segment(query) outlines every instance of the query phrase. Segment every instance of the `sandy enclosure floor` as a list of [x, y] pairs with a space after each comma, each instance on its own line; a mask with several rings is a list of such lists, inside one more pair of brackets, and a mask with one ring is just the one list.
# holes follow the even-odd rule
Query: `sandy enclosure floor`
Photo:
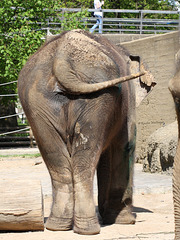
[[[172, 193], [170, 188], [170, 184], [165, 184], [171, 177], [161, 176], [159, 181], [164, 181], [164, 185], [159, 184], [164, 190], [159, 192], [160, 188], [155, 188], [151, 174], [150, 182], [148, 184], [149, 189], [152, 181], [152, 186], [154, 190], [147, 192], [145, 188], [143, 192], [143, 184], [140, 191], [135, 191], [134, 198], [134, 213], [136, 216], [136, 225], [118, 225], [114, 224], [109, 226], [101, 226], [101, 233], [93, 236], [84, 236], [73, 233], [73, 231], [55, 232], [45, 230], [41, 232], [11, 232], [6, 233], [2, 232], [0, 234], [0, 240], [32, 240], [36, 239], [41, 240], [70, 240], [68, 239], [77, 240], [104, 240], [133, 239], [137, 240], [150, 239], [154, 240], [158, 239], [167, 240], [174, 240], [174, 225], [173, 208]], [[44, 208], [44, 214], [45, 220], [48, 216], [50, 211], [52, 199], [51, 192], [51, 184], [49, 175], [45, 165], [41, 157], [33, 158], [26, 157], [26, 158], [12, 156], [7, 158], [0, 157], [0, 173], [1, 179], [36, 179], [40, 180], [43, 188]], [[94, 187], [94, 198], [97, 206], [97, 187], [95, 182]], [[0, 155], [4, 155], [5, 152], [0, 150]], [[145, 179], [143, 175], [140, 171], [139, 176]], [[139, 180], [137, 176], [135, 182], [137, 185]], [[19, 154], [15, 149], [12, 153]], [[138, 166], [138, 172], [140, 167]], [[155, 174], [154, 177], [158, 177]]]

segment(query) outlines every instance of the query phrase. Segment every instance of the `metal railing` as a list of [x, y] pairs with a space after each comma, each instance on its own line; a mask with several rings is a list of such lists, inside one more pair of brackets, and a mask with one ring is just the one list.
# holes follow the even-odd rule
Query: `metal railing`
[[[25, 132], [29, 134], [27, 135], [30, 135], [29, 130], [30, 132], [30, 128], [29, 126], [25, 126], [23, 127], [11, 128], [14, 130], [10, 131], [7, 131], [2, 133], [0, 130], [0, 146], [9, 146], [15, 143], [11, 141], [17, 140], [17, 139], [21, 141], [20, 144], [27, 144], [32, 145], [34, 140], [31, 136], [26, 138], [24, 137], [25, 140], [29, 139], [29, 142], [25, 142], [24, 139], [22, 143], [21, 138], [23, 137], [14, 137], [14, 134], [24, 133]], [[9, 118], [16, 117], [22, 115], [24, 115], [24, 112], [20, 112], [20, 113], [13, 114], [5, 116], [0, 116], [0, 120]], [[19, 94], [0, 94], [0, 97], [7, 97], [12, 96], [16, 96]], [[13, 82], [4, 83], [0, 84], [0, 86], [3, 86], [15, 83], [18, 81], [11, 81]], [[8, 139], [9, 143], [8, 142], [4, 142], [2, 141], [7, 141], [5, 140]], [[6, 138], [7, 135], [11, 135], [11, 137], [8, 137]], [[28, 133], [27, 131], [28, 129]]]
[[[159, 34], [166, 33], [179, 30], [180, 15], [180, 11], [168, 11], [146, 10], [139, 10], [107, 9], [102, 9], [102, 33], [104, 34], [108, 33], [115, 34]], [[35, 30], [32, 26], [32, 30], [27, 31], [42, 31], [45, 39], [46, 35], [54, 35], [59, 33], [64, 30], [64, 22], [62, 22], [66, 19], [65, 12], [76, 13], [83, 10], [80, 8], [63, 8], [56, 10], [57, 14], [56, 18], [52, 17], [47, 18], [43, 22], [35, 20], [37, 28]], [[97, 19], [95, 17], [89, 16], [90, 17], [78, 18], [77, 16], [77, 21], [80, 21], [86, 30], [90, 30], [91, 27], [95, 24]], [[87, 9], [89, 15], [93, 15], [96, 10], [94, 9]], [[98, 28], [94, 31], [98, 33]], [[28, 23], [32, 25], [32, 22]]]
[[[179, 28], [179, 24], [180, 12], [178, 11], [165, 11], [143, 10], [119, 10], [105, 9], [103, 10], [102, 11], [103, 16], [102, 20], [103, 22], [102, 27], [103, 29], [103, 33], [129, 33], [134, 34], [132, 33], [141, 34], [149, 34], [166, 33], [172, 31], [177, 31]], [[110, 18], [105, 16], [110, 13], [114, 13], [121, 17], [116, 17]], [[88, 23], [88, 27], [89, 25], [90, 27], [92, 18], [91, 18]], [[175, 19], [171, 17], [175, 17], [177, 19]], [[150, 14], [152, 18], [149, 17]]]
[[[103, 33], [123, 33], [130, 34], [128, 33], [134, 34], [132, 33], [139, 34], [149, 34], [166, 33], [172, 31], [176, 31], [179, 29], [179, 25], [180, 11], [168, 11], [146, 10], [133, 10], [111, 9], [102, 9], [102, 27]], [[52, 18], [47, 19], [47, 23], [45, 27], [40, 21], [39, 24], [42, 28], [47, 30], [47, 32], [55, 30], [63, 30], [63, 26], [61, 26], [61, 22], [64, 19], [63, 14], [65, 12], [77, 12], [82, 10], [79, 8], [64, 8], [58, 10], [60, 14], [59, 20], [54, 22]], [[80, 20], [88, 30], [94, 25], [96, 21], [96, 17], [87, 17]], [[87, 12], [93, 13], [96, 9], [88, 9]], [[98, 31], [98, 29], [95, 30]]]

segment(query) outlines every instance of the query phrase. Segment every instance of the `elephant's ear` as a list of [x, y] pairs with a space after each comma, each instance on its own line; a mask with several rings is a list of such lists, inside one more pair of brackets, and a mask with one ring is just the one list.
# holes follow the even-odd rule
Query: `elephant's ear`
[[146, 70], [147, 73], [143, 76], [137, 78], [133, 80], [135, 84], [136, 100], [136, 107], [138, 107], [143, 100], [152, 90], [156, 84], [156, 83], [153, 76], [145, 67], [142, 61], [140, 61], [140, 57], [136, 56], [130, 56], [130, 71], [134, 73], [141, 71]]

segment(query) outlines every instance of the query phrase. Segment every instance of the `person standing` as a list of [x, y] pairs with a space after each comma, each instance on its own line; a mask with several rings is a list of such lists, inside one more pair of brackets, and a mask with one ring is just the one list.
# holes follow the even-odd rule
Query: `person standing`
[[97, 19], [96, 23], [90, 30], [90, 31], [92, 34], [98, 25], [99, 27], [99, 33], [103, 34], [102, 33], [102, 14], [101, 7], [104, 3], [104, 1], [94, 0], [94, 6], [95, 10], [98, 10], [94, 12], [94, 15]]

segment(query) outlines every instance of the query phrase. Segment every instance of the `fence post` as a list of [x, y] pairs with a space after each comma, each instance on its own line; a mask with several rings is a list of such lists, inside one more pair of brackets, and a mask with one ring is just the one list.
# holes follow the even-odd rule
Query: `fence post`
[[29, 130], [30, 142], [30, 146], [32, 149], [33, 145], [33, 140], [34, 138], [33, 133], [31, 127]]
[[180, 11], [178, 11], [179, 16], [179, 20], [178, 18], [179, 22], [178, 25], [179, 37], [179, 45], [180, 43]]
[[102, 9], [102, 27], [101, 25], [102, 29], [102, 34], [103, 32], [103, 16], [104, 14]]
[[48, 36], [53, 34], [50, 34], [50, 30], [48, 26], [47, 31], [47, 36]]
[[179, 35], [179, 44], [180, 42], [180, 11], [178, 12], [179, 16], [179, 21], [178, 25]]
[[[62, 10], [62, 22], [64, 19], [64, 14], [65, 10], [63, 8]], [[64, 27], [61, 23], [61, 31], [62, 29], [63, 31]]]
[[140, 34], [142, 34], [143, 26], [143, 13], [140, 9]]

